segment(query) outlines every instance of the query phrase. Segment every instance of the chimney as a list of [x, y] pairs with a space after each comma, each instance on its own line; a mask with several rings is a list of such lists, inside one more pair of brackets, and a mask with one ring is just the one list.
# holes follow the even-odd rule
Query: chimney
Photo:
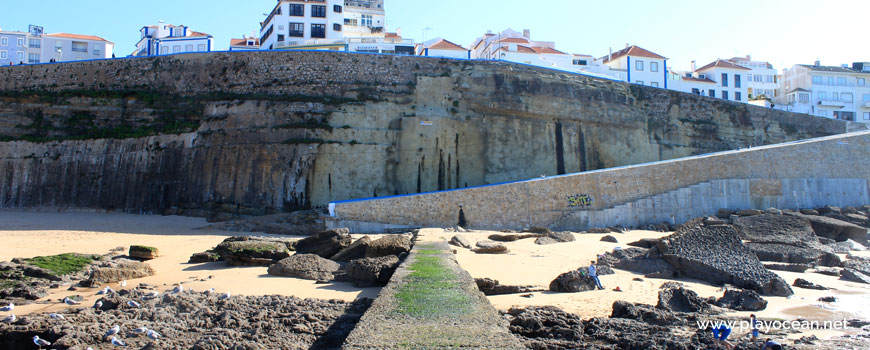
[[629, 48], [630, 44], [629, 46], [629, 43], [626, 43], [625, 46], [625, 48]]
[[524, 29], [523, 32], [523, 37], [530, 40], [530, 30], [528, 29]]
[[609, 48], [608, 61], [612, 60], [612, 47]]
[[691, 71], [694, 72], [696, 71], [696, 62], [697, 61], [693, 60], [691, 62]]
[[820, 66], [820, 60], [817, 59], [815, 62], [815, 66], [818, 66], [816, 67]]
[[402, 37], [402, 29], [400, 28], [396, 28], [396, 33], [398, 37]]

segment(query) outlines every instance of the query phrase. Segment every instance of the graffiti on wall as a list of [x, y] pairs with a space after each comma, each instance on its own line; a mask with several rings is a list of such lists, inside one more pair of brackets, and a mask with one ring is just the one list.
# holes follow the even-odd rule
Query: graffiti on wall
[[567, 198], [569, 208], [587, 208], [591, 206], [593, 202], [592, 196], [588, 194], [575, 194], [573, 195], [568, 195]]

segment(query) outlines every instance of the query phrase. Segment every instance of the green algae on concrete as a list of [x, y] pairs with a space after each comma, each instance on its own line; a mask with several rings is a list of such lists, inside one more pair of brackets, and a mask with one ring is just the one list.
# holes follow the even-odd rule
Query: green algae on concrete
[[437, 255], [445, 252], [436, 250], [421, 250], [418, 257], [410, 267], [411, 272], [408, 276], [406, 283], [401, 286], [395, 296], [398, 302], [397, 311], [404, 314], [419, 317], [436, 316], [471, 312], [470, 299], [459, 284], [459, 276], [443, 262], [444, 257]]

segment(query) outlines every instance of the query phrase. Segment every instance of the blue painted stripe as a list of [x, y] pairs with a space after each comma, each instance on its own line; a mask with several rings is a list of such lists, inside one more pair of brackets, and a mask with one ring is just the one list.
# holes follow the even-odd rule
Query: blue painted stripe
[[668, 75], [667, 64], [667, 60], [664, 60], [664, 88], [667, 89], [668, 87]]
[[627, 81], [630, 83], [632, 83], [631, 78], [631, 63], [630, 56], [626, 56], [627, 58]]

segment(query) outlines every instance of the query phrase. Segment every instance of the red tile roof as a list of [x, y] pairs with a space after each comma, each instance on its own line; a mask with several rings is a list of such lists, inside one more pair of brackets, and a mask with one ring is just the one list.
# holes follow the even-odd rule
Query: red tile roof
[[508, 52], [529, 53], [539, 53], [532, 48], [525, 46], [521, 45], [517, 45], [515, 51], [511, 51], [509, 48], [509, 45], [503, 45], [498, 49], [500, 50]]
[[195, 31], [191, 31], [189, 36], [192, 37], [211, 37], [211, 35], [209, 34]]
[[466, 51], [468, 50], [461, 46], [444, 39], [440, 39], [439, 41], [429, 46], [428, 48], [432, 49], [447, 50], [457, 50]]
[[64, 33], [55, 33], [51, 34], [47, 34], [43, 36], [64, 38], [75, 39], [85, 40], [100, 41], [109, 42], [109, 41], [97, 36], [83, 35]]
[[609, 60], [607, 55], [602, 58], [605, 59], [604, 63], [607, 63], [611, 61], [616, 60], [625, 56], [629, 56], [644, 57], [658, 59], [667, 59], [667, 58], [642, 48], [635, 45], [629, 47], [619, 51], [615, 52], [612, 55], [611, 54]]
[[252, 40], [254, 41], [254, 45], [257, 46], [259, 45], [259, 39], [231, 39], [230, 46], [248, 46], [247, 44], [248, 40]]
[[385, 38], [399, 38], [401, 37], [397, 34], [399, 33], [391, 33], [387, 32], [389, 33], [385, 33]]
[[736, 69], [743, 70], [751, 70], [751, 69], [736, 65], [732, 63], [722, 60], [717, 59], [717, 60], [711, 63], [696, 70], [696, 72], [705, 71], [703, 70], [711, 69], [715, 67], [722, 68]]
[[566, 53], [547, 47], [533, 47], [532, 49], [538, 53], [541, 54], [564, 54]]
[[499, 42], [510, 43], [523, 43], [528, 44], [529, 42], [527, 39], [523, 38], [506, 38], [498, 40]]

